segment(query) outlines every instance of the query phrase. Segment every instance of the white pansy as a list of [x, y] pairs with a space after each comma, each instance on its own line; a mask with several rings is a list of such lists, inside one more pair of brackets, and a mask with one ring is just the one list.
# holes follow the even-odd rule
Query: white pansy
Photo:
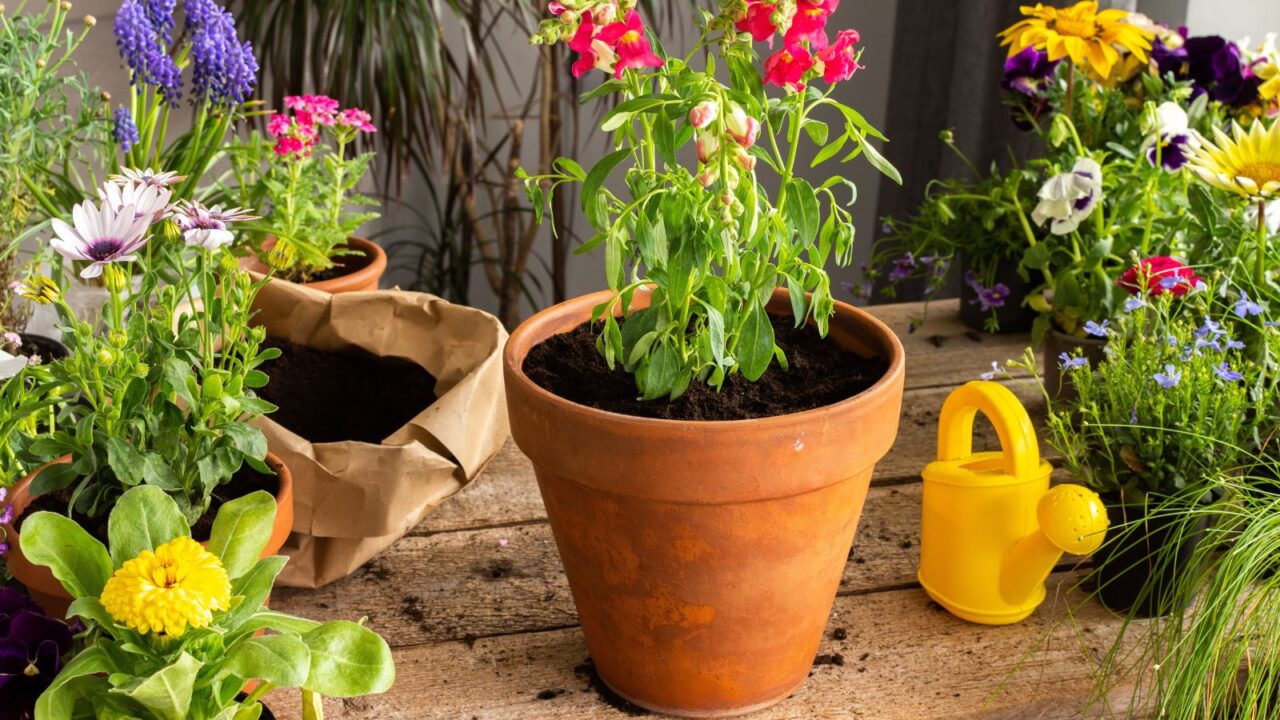
[[1080, 158], [1070, 172], [1059, 174], [1049, 179], [1038, 193], [1040, 201], [1032, 213], [1032, 219], [1040, 226], [1051, 220], [1050, 231], [1058, 235], [1065, 235], [1074, 231], [1093, 211], [1102, 196], [1102, 170], [1097, 162], [1089, 158]]

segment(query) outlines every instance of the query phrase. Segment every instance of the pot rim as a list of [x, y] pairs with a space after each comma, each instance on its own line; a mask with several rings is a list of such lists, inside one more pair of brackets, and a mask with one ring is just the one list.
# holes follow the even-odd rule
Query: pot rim
[[[361, 236], [353, 235], [348, 237], [347, 244], [349, 248], [359, 250], [368, 260], [367, 264], [352, 271], [332, 278], [302, 283], [294, 283], [302, 286], [327, 292], [333, 287], [341, 287], [352, 283], [352, 278], [363, 282], [375, 277], [380, 277], [385, 273], [388, 263], [386, 252], [379, 244]], [[257, 280], [265, 277], [269, 269], [258, 260], [256, 256], [251, 254], [241, 259], [241, 266]], [[272, 281], [285, 282], [293, 282], [280, 277], [272, 277]], [[273, 237], [266, 242], [274, 244]]]
[[[564, 333], [579, 327], [581, 323], [556, 329], [539, 342], [532, 342], [531, 337], [541, 333], [545, 327], [560, 324], [561, 319], [582, 307], [593, 307], [613, 297], [614, 291], [604, 290], [575, 297], [542, 310], [524, 321], [512, 332], [503, 352], [503, 360], [509, 378], [519, 383], [525, 391], [558, 409], [585, 418], [637, 429], [671, 430], [682, 427], [696, 427], [700, 432], [711, 431], [735, 432], [744, 427], [778, 429], [810, 423], [831, 414], [870, 404], [893, 391], [895, 378], [905, 373], [905, 351], [898, 336], [883, 322], [866, 311], [840, 301], [835, 301], [836, 315], [844, 313], [872, 331], [868, 339], [886, 349], [890, 366], [873, 385], [853, 396], [828, 405], [797, 412], [758, 418], [734, 420], [677, 420], [636, 416], [599, 409], [577, 403], [550, 392], [531, 380], [524, 371], [523, 364], [530, 350], [553, 335]], [[775, 298], [787, 291], [780, 288], [774, 291]], [[836, 342], [828, 335], [825, 339], [830, 342]]]

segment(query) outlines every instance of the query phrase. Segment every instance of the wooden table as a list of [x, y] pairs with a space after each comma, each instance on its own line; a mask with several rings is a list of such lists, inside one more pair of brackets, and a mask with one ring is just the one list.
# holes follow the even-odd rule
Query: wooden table
[[[931, 602], [916, 583], [921, 486], [918, 473], [935, 455], [938, 410], [951, 389], [989, 369], [992, 362], [1021, 356], [1028, 336], [991, 336], [970, 331], [958, 322], [956, 300], [932, 304], [927, 324], [908, 335], [908, 319], [921, 313], [919, 304], [880, 306], [873, 311], [899, 333], [907, 350], [906, 391], [898, 440], [889, 455], [879, 464], [817, 663], [808, 682], [789, 699], [754, 718], [1067, 718], [1080, 716], [1091, 696], [1094, 664], [1110, 645], [1121, 623], [1075, 587], [1081, 573], [1065, 563], [1051, 579], [1049, 598], [1028, 622], [1000, 628], [964, 623]], [[398, 681], [386, 696], [326, 701], [327, 717], [389, 720], [396, 718], [614, 718], [648, 713], [615, 700], [592, 679], [586, 648], [530, 463], [510, 442], [482, 475], [396, 544], [349, 578], [317, 591], [278, 591], [272, 606], [315, 619], [368, 617], [369, 625], [388, 639], [395, 652]], [[1038, 419], [1044, 404], [1030, 379], [1007, 381]], [[296, 696], [277, 694], [269, 702], [279, 718], [300, 718]], [[976, 448], [994, 447], [994, 435], [982, 421]]]

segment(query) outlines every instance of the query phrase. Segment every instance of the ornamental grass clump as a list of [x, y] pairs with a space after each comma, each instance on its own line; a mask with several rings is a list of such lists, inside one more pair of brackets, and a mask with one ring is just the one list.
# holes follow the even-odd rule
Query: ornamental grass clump
[[[699, 38], [687, 56], [669, 55], [645, 27], [632, 0], [562, 0], [549, 4], [554, 18], [544, 21], [534, 43], [566, 42], [575, 55], [574, 75], [603, 70], [607, 78], [583, 98], [615, 97], [619, 102], [604, 117], [600, 129], [613, 133], [613, 151], [588, 171], [567, 157], [557, 160], [552, 174], [524, 179], [539, 220], [551, 195], [566, 183], [580, 183], [583, 210], [594, 232], [579, 252], [603, 248], [610, 299], [593, 310], [599, 324], [598, 348], [610, 367], [620, 366], [633, 374], [642, 399], [677, 398], [695, 381], [720, 388], [733, 372], [756, 382], [775, 360], [785, 369], [788, 359], [776, 343], [766, 306], [776, 288], [787, 288], [796, 325], [812, 322], [823, 335], [835, 308], [826, 263], [847, 264], [852, 254], [853, 227], [845, 198], [856, 188], [838, 173], [816, 186], [797, 175], [800, 145], [812, 145], [811, 168], [862, 156], [895, 181], [901, 178], [870, 141], [885, 138], [855, 110], [834, 100], [833, 90], [859, 70], [858, 32], [849, 29], [828, 36], [827, 24], [836, 0], [765, 3], [754, 0], [723, 0], [717, 14], [699, 12]], [[778, 194], [771, 198], [761, 174], [776, 175]], [[778, 47], [761, 63], [755, 52], [766, 41]], [[648, 307], [637, 309], [632, 303], [637, 293], [650, 293]], [[692, 143], [696, 161], [680, 151]]]
[[[142, 484], [157, 487], [171, 496], [191, 524], [204, 516], [217, 492], [246, 464], [267, 475], [265, 437], [249, 422], [275, 408], [253, 392], [268, 381], [259, 367], [279, 351], [259, 349], [266, 332], [250, 326], [253, 301], [261, 285], [239, 270], [229, 250], [232, 222], [248, 217], [244, 211], [208, 208], [194, 201], [176, 201], [172, 188], [183, 181], [179, 176], [145, 170], [114, 177], [100, 188], [101, 201], [86, 201], [75, 208], [71, 223], [56, 219], [51, 247], [64, 261], [56, 277], [32, 276], [19, 289], [26, 299], [55, 308], [72, 356], [43, 366], [27, 368], [10, 380], [1, 396], [12, 401], [0, 409], [0, 425], [25, 464], [52, 463], [34, 476], [30, 490], [35, 497], [68, 489], [67, 514], [100, 524], [125, 490]], [[76, 314], [65, 298], [70, 273], [100, 279], [107, 292], [101, 313], [105, 327], [100, 332]], [[49, 423], [23, 422], [44, 415]], [[162, 284], [162, 276], [175, 278], [175, 284]], [[69, 462], [54, 462], [69, 454]]]
[[[265, 606], [276, 577], [288, 560], [282, 556], [260, 558], [271, 534], [276, 505], [270, 495], [259, 491], [225, 504], [218, 513], [207, 548], [193, 540], [180, 507], [158, 487], [134, 487], [121, 496], [109, 518], [109, 544], [105, 546], [69, 519], [46, 511], [33, 515], [23, 527], [23, 549], [32, 562], [48, 567], [74, 600], [69, 611], [87, 625], [86, 648], [70, 661], [38, 700], [35, 715], [43, 720], [65, 720], [86, 716], [173, 720], [236, 720], [260, 717], [262, 697], [276, 688], [300, 688], [307, 718], [323, 717], [322, 696], [349, 697], [385, 692], [394, 682], [394, 663], [386, 641], [360, 624], [343, 621], [320, 623], [269, 610]], [[246, 695], [241, 692], [254, 680], [258, 685]]]
[[[376, 213], [352, 210], [377, 204], [357, 191], [368, 171], [375, 153], [350, 153], [360, 136], [376, 132], [369, 113], [356, 107], [343, 109], [338, 101], [321, 95], [285, 96], [285, 112], [272, 114], [266, 125], [266, 133], [254, 133], [248, 140], [238, 141], [229, 149], [236, 186], [228, 190], [242, 205], [267, 209], [265, 221], [248, 225], [253, 251], [284, 279], [306, 283], [334, 267], [336, 261], [355, 252], [346, 247], [349, 238], [362, 226], [380, 216]], [[263, 245], [268, 238], [274, 238], [274, 245]]]

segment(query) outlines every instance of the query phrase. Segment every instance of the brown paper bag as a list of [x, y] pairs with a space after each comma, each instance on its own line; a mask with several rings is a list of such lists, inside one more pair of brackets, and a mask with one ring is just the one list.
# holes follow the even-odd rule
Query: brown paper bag
[[271, 336], [327, 351], [355, 346], [382, 357], [396, 357], [419, 364], [437, 378], [436, 402], [378, 445], [353, 441], [314, 444], [265, 417], [256, 422], [267, 437], [270, 450], [280, 456], [292, 471], [295, 485], [295, 530], [283, 550], [292, 558], [278, 580], [284, 586], [317, 588], [349, 574], [404, 535], [436, 507], [476, 477], [509, 437], [501, 355], [507, 334], [496, 318], [479, 310], [452, 304], [428, 294], [399, 291], [373, 291], [332, 295], [289, 283], [271, 282], [259, 294], [255, 323], [265, 326]]

